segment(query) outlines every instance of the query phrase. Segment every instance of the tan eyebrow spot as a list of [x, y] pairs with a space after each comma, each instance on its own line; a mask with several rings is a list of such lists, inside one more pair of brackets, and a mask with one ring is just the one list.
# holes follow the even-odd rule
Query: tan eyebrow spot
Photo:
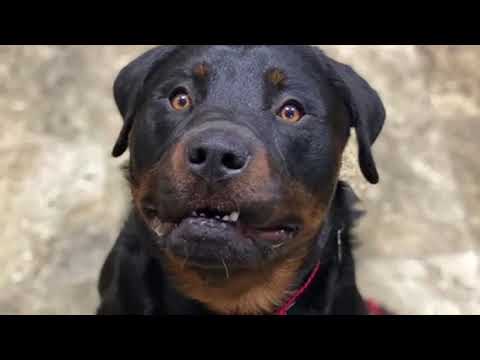
[[205, 63], [201, 63], [196, 65], [193, 70], [194, 75], [199, 78], [203, 78], [207, 77], [208, 73], [208, 67]]
[[267, 74], [267, 78], [273, 85], [277, 87], [281, 87], [285, 85], [286, 77], [285, 73], [279, 69], [274, 68], [276, 69], [271, 69]]

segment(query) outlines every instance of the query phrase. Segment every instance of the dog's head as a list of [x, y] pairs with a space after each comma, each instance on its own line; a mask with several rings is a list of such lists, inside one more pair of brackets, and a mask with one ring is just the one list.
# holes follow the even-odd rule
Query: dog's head
[[360, 168], [367, 180], [376, 184], [378, 176], [371, 148], [384, 123], [384, 108], [376, 92], [349, 67], [330, 59], [317, 48], [306, 46], [163, 46], [149, 51], [125, 67], [118, 76], [114, 85], [114, 98], [125, 122], [113, 150], [113, 156], [119, 156], [130, 147], [130, 175], [135, 207], [156, 235], [150, 251], [181, 261], [200, 272], [229, 269], [230, 274], [257, 269], [306, 251], [321, 229], [336, 187], [343, 151], [353, 126], [358, 138]]

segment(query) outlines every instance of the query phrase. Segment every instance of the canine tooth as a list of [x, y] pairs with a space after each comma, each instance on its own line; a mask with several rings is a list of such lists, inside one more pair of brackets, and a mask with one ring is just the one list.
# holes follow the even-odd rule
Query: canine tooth
[[239, 212], [232, 212], [230, 215], [230, 219], [234, 222], [236, 222], [238, 220], [239, 216]]
[[200, 217], [205, 217], [206, 215], [204, 213], [200, 213]]
[[216, 215], [215, 218], [216, 219], [220, 220], [220, 216], [218, 215]]
[[192, 215], [195, 216], [197, 216], [197, 212], [195, 211], [193, 211]]
[[163, 223], [159, 222], [157, 222], [154, 226], [154, 228], [153, 229], [157, 236], [161, 237], [164, 236], [165, 231], [164, 227], [165, 227]]
[[224, 216], [223, 216], [222, 220], [226, 221], [230, 220], [230, 216], [226, 215]]

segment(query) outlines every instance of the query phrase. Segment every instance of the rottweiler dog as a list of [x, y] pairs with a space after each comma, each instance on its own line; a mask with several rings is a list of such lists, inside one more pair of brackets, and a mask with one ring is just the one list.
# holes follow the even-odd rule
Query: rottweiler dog
[[129, 149], [130, 155], [126, 171], [133, 199], [130, 213], [102, 268], [98, 285], [101, 301], [96, 314], [232, 314], [253, 315], [286, 314], [368, 314], [368, 307], [356, 286], [351, 230], [360, 214], [355, 208], [356, 196], [348, 185], [339, 179], [342, 155], [352, 128], [356, 131], [359, 166], [366, 179], [374, 185], [379, 179], [371, 148], [385, 122], [385, 110], [379, 95], [350, 67], [334, 60], [315, 46], [184, 46], [159, 46], [140, 56], [121, 70], [114, 83], [114, 99], [124, 122], [112, 153], [116, 158]]

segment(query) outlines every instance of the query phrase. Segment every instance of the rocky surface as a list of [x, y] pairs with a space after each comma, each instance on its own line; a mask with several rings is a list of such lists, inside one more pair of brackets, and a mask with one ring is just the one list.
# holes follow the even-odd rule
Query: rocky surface
[[[97, 301], [96, 284], [99, 268], [115, 238], [128, 205], [128, 191], [118, 167], [127, 158], [112, 159], [109, 155], [121, 121], [113, 102], [111, 91], [112, 81], [121, 67], [150, 46], [0, 46], [0, 245], [0, 314], [93, 314]], [[480, 314], [480, 159], [479, 155], [480, 115], [480, 46], [321, 46], [332, 56], [350, 64], [378, 90], [384, 100], [388, 114], [386, 126], [374, 148], [381, 177], [380, 185], [367, 185], [358, 171], [354, 138], [345, 158], [343, 177], [351, 181], [363, 201], [362, 206], [368, 211], [357, 231], [362, 243], [356, 254], [360, 287], [365, 296], [376, 298], [400, 314]]]

